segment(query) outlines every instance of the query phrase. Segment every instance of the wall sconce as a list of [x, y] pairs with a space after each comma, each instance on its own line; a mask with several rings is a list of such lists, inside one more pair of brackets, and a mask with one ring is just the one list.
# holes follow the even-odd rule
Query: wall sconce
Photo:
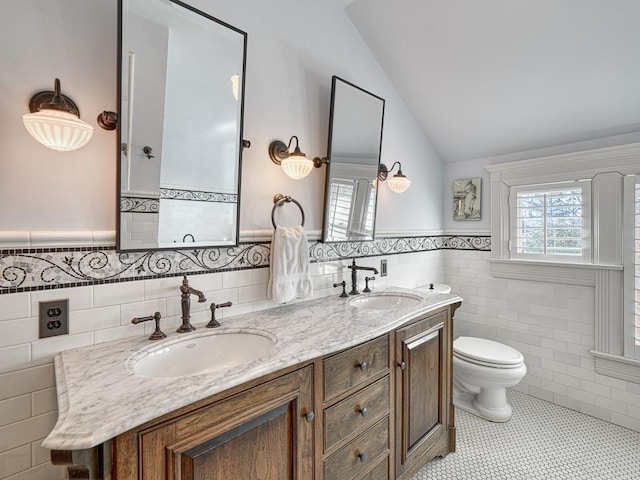
[[387, 184], [391, 190], [397, 193], [401, 193], [405, 191], [409, 188], [411, 183], [403, 173], [402, 174], [401, 163], [398, 161], [396, 161], [389, 170], [386, 165], [381, 163], [379, 166], [378, 179], [380, 181], [386, 181], [390, 172], [398, 165], [398, 173], [389, 179]]
[[[324, 164], [329, 162], [326, 158], [321, 158], [317, 157], [312, 160], [307, 158], [305, 154], [300, 149], [298, 143], [298, 137], [294, 135], [290, 138], [288, 146], [283, 141], [275, 140], [269, 145], [269, 156], [274, 163], [281, 166], [285, 174], [291, 178], [296, 179], [301, 179], [309, 175], [314, 167], [319, 168]], [[295, 138], [295, 147], [293, 152], [289, 151]]]
[[[32, 96], [29, 102], [30, 113], [23, 115], [24, 126], [34, 139], [48, 148], [59, 151], [71, 151], [79, 149], [89, 142], [93, 134], [93, 126], [80, 119], [79, 110], [75, 102], [61, 93], [60, 80], [56, 78], [54, 84], [54, 91], [41, 91]], [[115, 129], [117, 122], [117, 113], [104, 111], [97, 117], [98, 124], [103, 128], [109, 130]]]

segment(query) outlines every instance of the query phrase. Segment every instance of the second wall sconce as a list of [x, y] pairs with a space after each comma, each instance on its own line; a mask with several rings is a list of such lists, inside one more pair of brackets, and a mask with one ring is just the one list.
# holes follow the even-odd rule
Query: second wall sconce
[[[389, 188], [393, 191], [397, 193], [401, 193], [405, 191], [409, 188], [411, 183], [409, 179], [402, 173], [402, 169], [400, 161], [396, 161], [389, 170], [386, 165], [381, 163], [379, 166], [378, 181], [387, 181]], [[394, 169], [397, 164], [398, 166], [398, 173], [392, 177], [388, 179], [388, 174]]]
[[[54, 91], [41, 91], [32, 96], [29, 102], [30, 113], [23, 115], [23, 124], [32, 137], [47, 148], [63, 152], [76, 150], [86, 145], [93, 136], [93, 126], [81, 120], [78, 107], [72, 99], [62, 94], [60, 80], [56, 78], [54, 84]], [[106, 130], [114, 130], [117, 122], [117, 113], [104, 111], [99, 115], [97, 120], [99, 125]]]
[[[279, 140], [273, 141], [269, 146], [269, 156], [274, 163], [281, 166], [285, 174], [291, 178], [296, 179], [300, 179], [304, 178], [310, 174], [314, 167], [319, 168], [324, 164], [329, 162], [326, 158], [321, 158], [317, 157], [312, 160], [307, 158], [305, 154], [300, 149], [298, 143], [298, 137], [294, 135], [290, 139], [288, 145]], [[295, 147], [293, 152], [290, 152], [291, 145], [295, 138]]]

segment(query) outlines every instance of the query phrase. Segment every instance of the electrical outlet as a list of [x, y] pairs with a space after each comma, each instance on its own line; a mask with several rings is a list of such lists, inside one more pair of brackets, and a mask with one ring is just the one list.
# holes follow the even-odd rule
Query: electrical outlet
[[382, 277], [387, 276], [387, 261], [386, 259], [382, 259], [380, 265], [380, 276]]
[[54, 300], [39, 302], [39, 338], [44, 338], [61, 335], [69, 334], [69, 299]]

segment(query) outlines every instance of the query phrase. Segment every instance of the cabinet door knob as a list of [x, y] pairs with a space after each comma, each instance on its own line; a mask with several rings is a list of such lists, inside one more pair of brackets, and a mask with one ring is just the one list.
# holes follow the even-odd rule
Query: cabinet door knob
[[361, 452], [357, 455], [361, 462], [365, 462], [366, 460], [366, 454], [363, 452]]
[[403, 360], [398, 366], [399, 366], [401, 370], [405, 370], [406, 368], [406, 364]]
[[358, 409], [358, 412], [364, 417], [366, 416], [368, 412], [367, 408], [363, 406]]
[[365, 361], [363, 362], [359, 362], [357, 365], [357, 366], [362, 372], [366, 372], [369, 367], [368, 363]]
[[309, 412], [305, 414], [305, 418], [308, 423], [312, 423], [314, 421], [315, 415], [313, 411], [309, 411]]

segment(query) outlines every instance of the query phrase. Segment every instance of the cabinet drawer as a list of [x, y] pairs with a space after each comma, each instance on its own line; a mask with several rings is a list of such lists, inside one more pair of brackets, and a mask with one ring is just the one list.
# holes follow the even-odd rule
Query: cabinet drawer
[[347, 391], [351, 388], [384, 371], [389, 369], [389, 337], [387, 335], [357, 346], [323, 360], [324, 394], [324, 401], [329, 400]]
[[333, 406], [325, 410], [324, 419], [325, 452], [354, 432], [363, 430], [385, 415], [389, 414], [389, 378], [388, 376], [357, 392]]
[[381, 461], [369, 472], [363, 476], [358, 479], [360, 480], [389, 480], [389, 455]]
[[389, 454], [389, 422], [387, 416], [370, 429], [365, 432], [343, 448], [325, 460], [324, 465], [324, 480], [347, 480], [357, 477], [373, 463], [379, 461], [381, 457]]

